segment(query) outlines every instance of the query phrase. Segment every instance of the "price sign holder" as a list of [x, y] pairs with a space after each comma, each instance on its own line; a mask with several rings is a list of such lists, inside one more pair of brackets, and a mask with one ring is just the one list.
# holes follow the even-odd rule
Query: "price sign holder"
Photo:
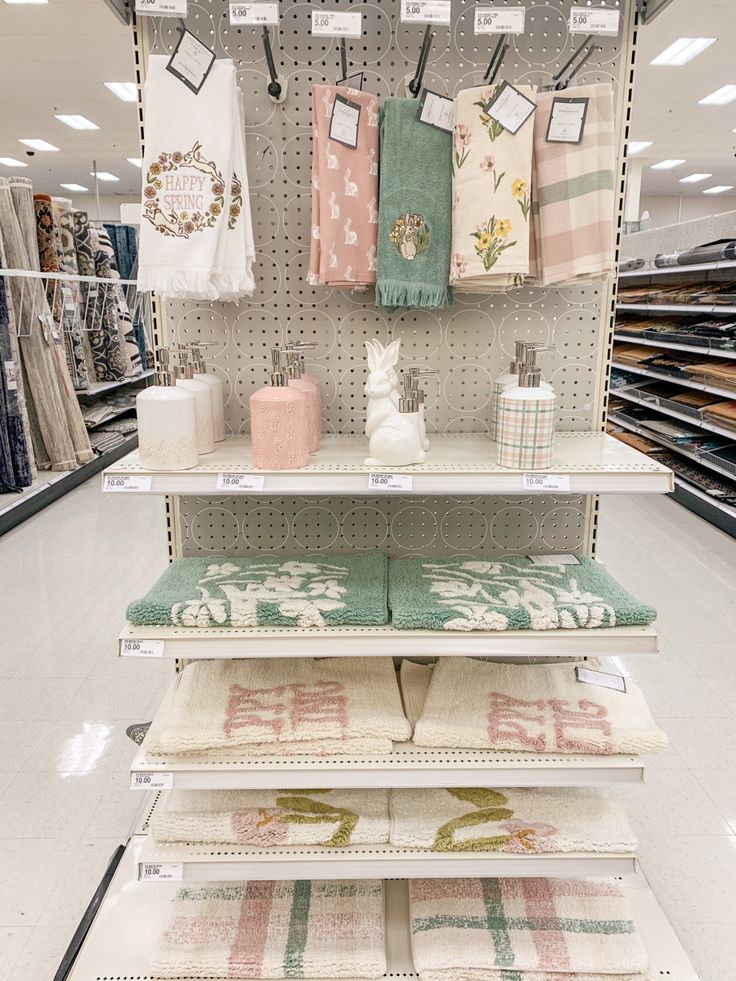
[[568, 26], [571, 33], [580, 33], [588, 35], [618, 36], [620, 28], [620, 10], [573, 6], [570, 13], [570, 17]]
[[135, 5], [135, 12], [140, 15], [175, 16], [186, 18], [188, 10], [188, 0], [136, 0]]
[[104, 474], [103, 492], [146, 492], [151, 490], [152, 477], [148, 476], [142, 476], [130, 474], [121, 475], [119, 474]]
[[487, 7], [476, 7], [474, 13], [474, 31], [475, 35], [511, 34], [516, 35], [525, 34], [525, 21], [526, 7], [503, 9]]
[[523, 490], [540, 491], [546, 491], [570, 493], [570, 477], [567, 475], [532, 473], [524, 473], [522, 480]]
[[411, 491], [413, 486], [413, 479], [412, 475], [381, 472], [373, 472], [369, 474], [368, 483], [369, 490], [381, 492], [392, 491]]
[[136, 771], [131, 773], [130, 790], [150, 790], [173, 789], [174, 773], [157, 773]]
[[315, 36], [321, 36], [359, 39], [362, 35], [362, 11], [327, 11], [320, 9], [312, 8], [311, 33]]
[[402, 0], [401, 4], [400, 19], [401, 23], [414, 23], [450, 25], [451, 21], [451, 0]]
[[120, 655], [126, 657], [155, 657], [159, 658], [164, 656], [165, 645], [165, 641], [160, 639], [145, 639], [139, 640], [131, 638], [126, 638], [122, 640]]
[[278, 2], [253, 2], [249, 3], [229, 2], [229, 25], [278, 26], [279, 21]]
[[183, 863], [143, 863], [140, 865], [139, 880], [144, 881], [181, 881], [183, 878]]
[[217, 482], [216, 489], [228, 491], [262, 491], [264, 488], [265, 479], [263, 475], [244, 473], [219, 473], [217, 476]]

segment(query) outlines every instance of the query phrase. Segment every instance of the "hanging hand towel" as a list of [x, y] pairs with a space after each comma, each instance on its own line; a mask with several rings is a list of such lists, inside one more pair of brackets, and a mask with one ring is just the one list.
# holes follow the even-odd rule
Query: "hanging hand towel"
[[656, 727], [640, 689], [628, 678], [625, 692], [577, 681], [575, 665], [509, 665], [453, 657], [440, 658], [435, 668], [422, 715], [415, 727], [413, 740], [417, 745], [574, 754], [643, 754], [663, 749], [667, 744], [667, 736]]
[[[614, 222], [616, 174], [616, 155], [613, 93], [609, 83], [571, 87], [561, 92], [545, 92], [538, 95], [534, 123], [534, 157], [535, 171], [533, 197], [537, 258], [537, 277], [540, 285], [555, 285], [599, 278], [613, 273], [615, 264], [615, 229]], [[548, 143], [546, 139], [553, 103], [556, 98], [586, 98], [588, 102], [583, 135], [580, 144]]]
[[399, 691], [391, 657], [351, 658], [200, 661], [188, 665], [180, 675], [170, 713], [158, 714], [144, 742], [147, 753], [188, 753], [221, 748], [251, 748], [252, 755], [261, 755], [265, 748], [273, 752], [290, 751], [320, 755], [351, 752], [389, 753], [392, 741], [408, 740], [411, 729], [402, 711]]
[[386, 970], [383, 884], [381, 880], [305, 881], [251, 881], [196, 884], [178, 889], [170, 905], [167, 922], [152, 956], [150, 974], [155, 977], [180, 979], [185, 978], [273, 979], [288, 978], [381, 978]]
[[635, 851], [638, 843], [631, 829], [624, 808], [597, 789], [508, 789], [461, 788], [453, 789], [392, 790], [390, 799], [391, 819], [390, 843], [396, 846], [441, 851], [496, 851], [516, 854], [581, 852], [586, 853], [618, 853]]
[[381, 145], [376, 305], [392, 309], [406, 307], [437, 308], [447, 306], [452, 301], [452, 290], [449, 285], [451, 238], [452, 170], [452, 135], [416, 119], [418, 104], [415, 99], [387, 98], [380, 109], [380, 141]]
[[[500, 86], [476, 88], [460, 91], [455, 98], [455, 126], [453, 140], [453, 238], [450, 280], [458, 291], [482, 293], [501, 291], [522, 286], [530, 271], [531, 177], [534, 125], [530, 119], [514, 134], [506, 130], [484, 111]], [[531, 86], [515, 86], [526, 98], [535, 101], [535, 88]]]
[[611, 880], [534, 878], [452, 879], [410, 879], [410, 914], [413, 962], [421, 981], [635, 981], [645, 981], [648, 967], [647, 955], [619, 884]]
[[236, 557], [184, 558], [173, 562], [146, 596], [130, 604], [127, 615], [130, 622], [141, 625], [179, 625], [196, 627], [278, 625], [307, 627], [346, 624], [382, 624], [387, 622], [387, 558], [379, 552], [353, 556], [275, 557], [242, 558]]
[[389, 600], [393, 625], [398, 629], [493, 630], [540, 630], [594, 628], [652, 623], [657, 611], [633, 598], [594, 560], [580, 557], [578, 565], [536, 565], [527, 557], [514, 556], [495, 560], [441, 559], [405, 559], [390, 561]]
[[[375, 283], [378, 227], [378, 162], [379, 158], [378, 101], [375, 96], [349, 88], [315, 84], [312, 90], [312, 124], [313, 128], [311, 245], [309, 282], [314, 285], [350, 287], [367, 286]], [[337, 94], [360, 108], [357, 132], [357, 148], [350, 147], [328, 137]]]
[[231, 60], [217, 59], [199, 94], [195, 94], [165, 68], [169, 56], [155, 55], [149, 58], [144, 100], [146, 137], [143, 171], [143, 208], [140, 238], [138, 283], [142, 292], [154, 290], [173, 296], [195, 300], [216, 300], [219, 294], [213, 278], [224, 258], [231, 192], [236, 88], [235, 66]]
[[218, 843], [268, 847], [291, 845], [310, 845], [341, 849], [350, 845], [387, 843], [389, 839], [389, 791], [377, 790], [201, 791], [173, 791], [168, 796], [163, 810], [152, 819], [152, 829], [155, 839], [160, 842]]

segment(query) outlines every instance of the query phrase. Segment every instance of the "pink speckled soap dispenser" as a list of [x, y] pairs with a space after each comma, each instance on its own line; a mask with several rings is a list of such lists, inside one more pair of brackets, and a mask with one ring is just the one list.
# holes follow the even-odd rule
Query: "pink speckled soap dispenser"
[[275, 348], [272, 352], [273, 370], [269, 377], [269, 384], [252, 395], [249, 400], [251, 419], [252, 461], [254, 468], [266, 470], [282, 470], [297, 469], [307, 465], [309, 458], [309, 437], [307, 421], [307, 402], [303, 393], [290, 385], [288, 373], [282, 366], [280, 350]]
[[319, 391], [314, 385], [302, 377], [300, 358], [298, 352], [287, 349], [286, 354], [289, 378], [289, 386], [303, 393], [306, 400], [308, 439], [310, 454], [319, 450], [321, 423]]

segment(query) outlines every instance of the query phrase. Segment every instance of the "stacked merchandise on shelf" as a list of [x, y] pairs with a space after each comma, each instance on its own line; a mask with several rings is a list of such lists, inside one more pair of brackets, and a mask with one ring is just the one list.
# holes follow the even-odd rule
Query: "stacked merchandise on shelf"
[[702, 306], [732, 306], [736, 304], [736, 283], [726, 282], [724, 283], [709, 283], [705, 285], [701, 283], [639, 286], [624, 286], [619, 289], [618, 298], [624, 309], [626, 305], [643, 304], [656, 306], [661, 305], [691, 305], [695, 307]]

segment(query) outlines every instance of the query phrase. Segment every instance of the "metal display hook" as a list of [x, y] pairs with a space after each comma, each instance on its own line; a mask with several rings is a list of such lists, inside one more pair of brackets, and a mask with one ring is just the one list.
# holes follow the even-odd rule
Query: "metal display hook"
[[263, 25], [262, 32], [262, 40], [270, 78], [270, 81], [267, 87], [267, 92], [272, 101], [277, 102], [283, 102], [286, 96], [286, 84], [285, 80], [279, 77], [277, 73], [271, 47], [270, 39], [267, 27]]
[[340, 51], [341, 73], [341, 79], [346, 80], [348, 75], [348, 65], [346, 49], [346, 41], [344, 37], [341, 37], [339, 51]]
[[[593, 39], [594, 35], [588, 35], [579, 46], [561, 69], [553, 77], [553, 81], [557, 84], [553, 87], [557, 90], [564, 90], [587, 62], [596, 50], [602, 50], [602, 46], [596, 43], [592, 44], [590, 43]], [[582, 58], [575, 64], [576, 60], [582, 53]], [[562, 80], [568, 70], [570, 70], [566, 79]]]
[[501, 34], [494, 50], [487, 69], [483, 77], [483, 82], [488, 81], [493, 85], [509, 48], [509, 43], [507, 39], [508, 34]]
[[420, 51], [415, 74], [408, 86], [409, 91], [414, 98], [417, 98], [422, 87], [422, 82], [429, 56], [430, 47], [435, 35], [431, 30], [429, 23], [426, 27]]

